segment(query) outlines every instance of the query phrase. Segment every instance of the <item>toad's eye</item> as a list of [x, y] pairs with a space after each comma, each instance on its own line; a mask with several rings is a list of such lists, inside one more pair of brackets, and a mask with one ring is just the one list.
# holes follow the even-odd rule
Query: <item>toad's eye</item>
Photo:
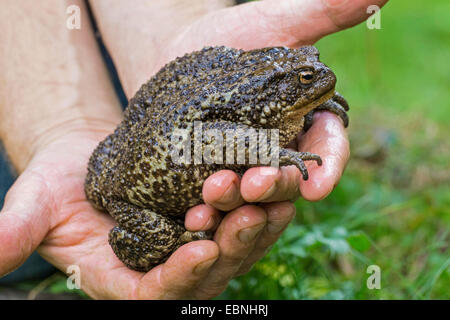
[[299, 79], [300, 83], [307, 85], [312, 83], [314, 78], [314, 72], [311, 70], [302, 70], [301, 72], [300, 70]]

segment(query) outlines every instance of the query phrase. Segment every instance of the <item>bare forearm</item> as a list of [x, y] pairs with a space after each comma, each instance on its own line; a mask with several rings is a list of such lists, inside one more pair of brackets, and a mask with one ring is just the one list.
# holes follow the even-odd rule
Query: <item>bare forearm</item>
[[190, 1], [176, 0], [151, 0], [135, 1], [132, 6], [127, 2], [119, 0], [97, 0], [89, 2], [92, 7], [104, 41], [115, 63], [126, 94], [130, 98], [144, 82], [164, 64], [175, 57], [181, 52], [172, 52], [172, 41], [183, 32], [186, 26], [207, 13], [233, 4], [233, 0], [194, 0]]
[[4, 144], [14, 165], [21, 172], [37, 149], [59, 135], [62, 131], [81, 130], [98, 127], [113, 127], [120, 118], [120, 110], [108, 78], [89, 25], [88, 17], [82, 2], [75, 3], [81, 7], [81, 30], [71, 30], [66, 27], [66, 8], [74, 1], [42, 1], [38, 4], [28, 1], [4, 1], [0, 13], [0, 27], [2, 31], [0, 43], [0, 123], [0, 137]]

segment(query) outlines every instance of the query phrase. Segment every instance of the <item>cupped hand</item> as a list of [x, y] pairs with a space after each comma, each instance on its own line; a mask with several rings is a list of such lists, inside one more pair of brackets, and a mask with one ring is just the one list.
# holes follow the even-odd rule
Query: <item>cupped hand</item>
[[[186, 227], [191, 230], [209, 229], [216, 230], [214, 241], [195, 241], [182, 246], [163, 264], [144, 274], [126, 268], [114, 255], [107, 241], [107, 235], [114, 222], [107, 214], [95, 210], [86, 200], [83, 189], [87, 160], [96, 145], [113, 127], [93, 131], [79, 130], [62, 134], [38, 151], [8, 193], [0, 218], [0, 274], [5, 274], [20, 265], [36, 247], [42, 256], [63, 271], [70, 265], [80, 266], [82, 289], [94, 298], [130, 298], [153, 299], [210, 298], [216, 296], [225, 289], [230, 279], [249, 270], [276, 240], [296, 213], [291, 201], [301, 194], [307, 200], [318, 200], [326, 196], [338, 182], [349, 156], [348, 141], [340, 119], [329, 113], [323, 112], [315, 115], [314, 124], [307, 133], [298, 137], [291, 147], [320, 154], [324, 162], [321, 167], [308, 163], [310, 179], [302, 182], [297, 168], [287, 166], [261, 174], [259, 167], [248, 170], [242, 178], [229, 171], [221, 171], [210, 177], [204, 184], [204, 199], [206, 204], [190, 209], [186, 216]], [[102, 22], [102, 11], [112, 13], [114, 5], [107, 1], [103, 11], [100, 1], [92, 2], [106, 44], [115, 61], [128, 96], [132, 95], [144, 81], [163, 64], [174, 57], [207, 45], [225, 45], [248, 49], [272, 45], [298, 46], [311, 43], [321, 37], [358, 23], [366, 18], [366, 7], [375, 2], [366, 0], [350, 1], [266, 1], [215, 10], [193, 11], [192, 18], [181, 15], [170, 32], [158, 31], [162, 39], [150, 44], [163, 60], [147, 59], [151, 55], [144, 38], [130, 46], [124, 41], [113, 44], [115, 29]], [[134, 10], [134, 19], [125, 18], [128, 4], [120, 1], [118, 15], [112, 15], [112, 22], [122, 21], [118, 27], [126, 30], [126, 23], [137, 23], [139, 28], [130, 30], [145, 30], [145, 22], [153, 9], [149, 4], [146, 10]], [[229, 211], [224, 218], [219, 211]], [[247, 203], [259, 202], [258, 207]], [[386, 1], [376, 0], [380, 6]]]
[[199, 281], [206, 277], [219, 254], [218, 246], [212, 241], [198, 241], [187, 244], [177, 250], [167, 262], [146, 273], [137, 272], [127, 268], [114, 254], [108, 243], [108, 233], [115, 223], [109, 215], [94, 209], [87, 200], [84, 191], [84, 181], [87, 171], [87, 162], [91, 153], [100, 140], [114, 128], [108, 126], [109, 129], [89, 131], [85, 128], [69, 132], [64, 130], [37, 152], [9, 191], [5, 199], [5, 204], [0, 214], [0, 275], [4, 275], [19, 266], [37, 248], [40, 255], [65, 273], [70, 265], [79, 267], [81, 288], [93, 298], [110, 299], [168, 299], [198, 297], [193, 291]]
[[[215, 201], [220, 201], [231, 210], [217, 228], [220, 218], [216, 209], [208, 204], [193, 207], [187, 214], [186, 225], [191, 228], [216, 230], [215, 241], [195, 241], [182, 246], [164, 263], [145, 273], [130, 270], [115, 256], [107, 240], [108, 231], [116, 224], [109, 215], [94, 209], [85, 197], [84, 184], [89, 156], [97, 144], [112, 128], [110, 124], [103, 129], [97, 126], [95, 131], [83, 129], [63, 131], [39, 149], [8, 193], [0, 217], [0, 274], [4, 274], [18, 267], [36, 248], [43, 257], [62, 271], [66, 271], [69, 266], [79, 266], [82, 289], [93, 298], [151, 299], [210, 298], [221, 293], [231, 278], [245, 271], [263, 255], [265, 249], [276, 240], [296, 212], [293, 205], [288, 201], [260, 206], [247, 205], [239, 206], [229, 199], [219, 196], [228, 193], [228, 188], [216, 184], [205, 195], [205, 200], [218, 195]], [[214, 179], [227, 172], [223, 171], [211, 177], [208, 181], [214, 184]], [[201, 225], [206, 216], [211, 217], [214, 221]]]
[[[298, 169], [294, 166], [277, 168], [267, 167], [258, 167], [247, 170], [241, 180], [235, 172], [223, 170], [212, 175], [205, 181], [203, 188], [203, 196], [206, 204], [188, 210], [185, 223], [187, 228], [193, 231], [217, 228], [214, 239], [220, 248], [220, 255], [214, 266], [214, 270], [202, 282], [209, 291], [218, 294], [225, 288], [229, 280], [236, 276], [248, 272], [254, 264], [264, 256], [279, 237], [295, 215], [295, 208], [292, 202], [301, 194], [306, 199], [315, 201], [326, 197], [338, 182], [349, 157], [349, 145], [344, 127], [340, 119], [328, 112], [321, 112], [314, 115], [314, 124], [304, 135], [300, 134], [290, 146], [297, 150], [307, 150], [322, 156], [323, 163], [321, 167], [314, 162], [306, 163], [311, 178], [304, 182]], [[221, 211], [231, 211], [224, 216], [223, 221]], [[242, 233], [246, 234], [245, 241], [241, 241]], [[247, 203], [261, 203], [256, 206]]]

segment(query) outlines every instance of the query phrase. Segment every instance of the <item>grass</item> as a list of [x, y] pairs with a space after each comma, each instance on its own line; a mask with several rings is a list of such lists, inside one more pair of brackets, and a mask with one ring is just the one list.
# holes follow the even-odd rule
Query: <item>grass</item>
[[[449, 101], [450, 69], [450, 1], [436, 0], [431, 3], [415, 1], [391, 1], [381, 12], [381, 30], [368, 30], [364, 24], [325, 38], [317, 43], [322, 60], [334, 70], [338, 78], [338, 89], [351, 103], [349, 134], [352, 146], [352, 157], [340, 183], [328, 198], [316, 203], [297, 200], [297, 215], [295, 220], [265, 258], [255, 265], [251, 272], [231, 281], [230, 286], [219, 298], [234, 299], [450, 299], [450, 258], [449, 247], [450, 215], [450, 132], [448, 124], [450, 117]], [[381, 271], [381, 289], [368, 290], [366, 282], [370, 275], [366, 272], [368, 265], [378, 265]], [[60, 276], [46, 282], [47, 290], [54, 293], [67, 291], [64, 277]]]
[[[341, 182], [329, 197], [321, 202], [311, 203], [301, 200], [297, 201], [297, 215], [296, 219], [272, 250], [270, 254], [257, 264], [249, 274], [235, 280], [221, 297], [233, 299], [448, 299], [450, 282], [450, 257], [448, 249], [450, 224], [450, 188], [448, 184], [450, 173], [448, 167], [449, 153], [443, 161], [441, 149], [450, 150], [443, 131], [439, 131], [432, 122], [426, 124], [437, 130], [433, 135], [405, 131], [409, 124], [398, 125], [404, 119], [390, 119], [393, 123], [383, 122], [382, 129], [386, 140], [381, 143], [372, 140], [370, 148], [366, 143], [358, 150], [356, 145], [352, 159]], [[381, 131], [379, 121], [373, 121], [375, 116], [353, 127], [351, 138], [355, 145], [358, 141], [371, 141], [361, 136], [355, 127], [364, 128], [366, 137], [374, 136]], [[381, 269], [381, 290], [369, 290], [365, 284], [369, 276], [366, 272], [368, 265], [378, 265]], [[410, 138], [409, 143], [404, 143], [403, 138]], [[423, 125], [423, 118], [415, 123]]]

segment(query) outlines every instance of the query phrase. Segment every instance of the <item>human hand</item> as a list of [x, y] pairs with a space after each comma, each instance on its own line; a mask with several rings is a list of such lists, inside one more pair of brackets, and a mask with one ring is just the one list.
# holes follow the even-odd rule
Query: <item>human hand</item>
[[[196, 279], [194, 283], [186, 282], [176, 285], [173, 279], [190, 279], [192, 267], [176, 268], [181, 248], [164, 264], [156, 268], [167, 275], [162, 297], [183, 297], [207, 298], [216, 296], [224, 289], [230, 279], [249, 270], [254, 263], [263, 256], [280, 235], [296, 212], [289, 200], [294, 200], [300, 193], [306, 200], [319, 200], [327, 196], [338, 182], [349, 158], [349, 147], [346, 133], [340, 120], [332, 114], [323, 112], [315, 115], [314, 124], [306, 134], [292, 143], [294, 149], [320, 154], [324, 164], [320, 167], [313, 163], [308, 163], [309, 181], [302, 181], [296, 167], [284, 167], [267, 176], [267, 169], [262, 176], [258, 167], [247, 171], [241, 179], [232, 171], [221, 171], [211, 176], [204, 184], [203, 193], [206, 204], [193, 208], [186, 214], [185, 226], [192, 231], [209, 229], [216, 230], [214, 241], [219, 245], [220, 257], [216, 257], [217, 251], [212, 251], [201, 259], [215, 261], [203, 278]], [[275, 45], [286, 45], [294, 47], [312, 43], [324, 35], [338, 31], [362, 21], [367, 17], [365, 9], [374, 1], [349, 1], [324, 1], [315, 3], [306, 1], [272, 1], [256, 2], [236, 7], [218, 9], [220, 2], [214, 2], [213, 10], [196, 8], [190, 16], [178, 15], [175, 7], [170, 9], [170, 3], [159, 10], [149, 10], [153, 5], [144, 2], [132, 8], [124, 8], [121, 4], [99, 1], [92, 3], [105, 42], [114, 60], [127, 95], [131, 96], [146, 79], [168, 61], [187, 52], [199, 49], [206, 45], [223, 45], [247, 49]], [[116, 21], [131, 14], [130, 9], [134, 18], [116, 28]], [[247, 231], [249, 241], [242, 242], [238, 239], [243, 229]], [[179, 17], [176, 24], [167, 18], [168, 14]], [[172, 294], [171, 286], [182, 287], [177, 294]], [[222, 220], [219, 210], [230, 211]], [[250, 202], [265, 202], [258, 206], [244, 204]], [[207, 244], [202, 241], [188, 246], [202, 246]], [[158, 292], [152, 285], [148, 291]], [[386, 1], [378, 0], [381, 7]]]
[[[65, 17], [52, 20], [54, 16], [65, 11], [54, 8], [55, 4], [42, 4], [49, 7], [37, 13], [50, 15], [38, 19], [50, 24], [47, 32], [60, 46], [64, 62], [54, 57], [59, 51], [51, 50], [42, 54], [41, 43], [25, 43], [23, 47], [33, 46], [34, 51], [20, 51], [20, 65], [14, 65], [14, 59], [3, 59], [10, 64], [1, 66], [7, 76], [25, 66], [27, 72], [19, 73], [20, 90], [9, 90], [2, 108], [14, 105], [17, 109], [8, 116], [21, 115], [10, 122], [16, 124], [9, 128], [7, 150], [19, 155], [12, 160], [22, 173], [9, 192], [0, 215], [0, 274], [5, 274], [21, 264], [36, 247], [42, 256], [64, 272], [69, 265], [79, 265], [83, 290], [94, 298], [208, 298], [219, 294], [226, 286], [230, 278], [247, 270], [277, 238], [294, 214], [292, 205], [286, 200], [297, 195], [299, 188], [305, 199], [316, 200], [326, 195], [338, 180], [346, 161], [348, 144], [339, 120], [330, 114], [317, 115], [315, 123], [305, 136], [299, 139], [300, 149], [319, 153], [324, 159], [323, 167], [310, 166], [310, 180], [304, 182], [297, 179], [298, 173], [287, 171], [292, 169], [284, 168], [263, 181], [259, 180], [256, 168], [248, 171], [240, 182], [232, 172], [224, 171], [216, 174], [205, 183], [205, 201], [210, 204], [191, 209], [186, 216], [186, 225], [193, 230], [212, 219], [207, 228], [216, 229], [217, 207], [232, 211], [221, 221], [216, 233], [215, 241], [198, 241], [187, 244], [176, 251], [168, 261], [145, 274], [129, 270], [114, 255], [107, 242], [107, 233], [114, 223], [111, 217], [92, 208], [85, 198], [83, 187], [87, 161], [96, 144], [113, 130], [118, 118], [109, 116], [114, 112], [107, 106], [113, 104], [111, 88], [105, 83], [98, 57], [92, 60], [94, 42], [85, 38], [89, 28], [85, 26], [75, 41], [65, 34], [53, 34]], [[129, 66], [135, 78], [134, 83], [140, 84], [138, 77], [153, 73], [160, 66], [148, 62], [147, 69], [135, 69], [136, 64], [146, 60], [134, 57]], [[243, 201], [276, 201], [259, 206], [241, 205]], [[240, 233], [253, 226], [260, 227], [260, 233], [255, 232]], [[204, 32], [214, 38], [227, 39], [213, 34], [218, 28]], [[38, 136], [30, 135], [29, 123], [23, 120], [29, 120]], [[229, 189], [225, 183], [230, 177], [236, 187]], [[135, 49], [135, 54], [149, 54], [150, 50], [142, 51]], [[55, 74], [50, 65], [62, 66]], [[197, 39], [193, 33], [185, 44]], [[71, 48], [72, 54], [64, 55], [66, 48]], [[57, 80], [66, 78], [71, 80], [60, 84]], [[86, 114], [94, 115], [89, 118], [77, 117]], [[2, 15], [2, 21], [8, 23], [8, 17]], [[33, 57], [27, 65], [28, 52]], [[15, 21], [21, 21], [21, 16], [13, 17]], [[84, 60], [70, 61], [78, 56]], [[119, 64], [119, 68], [126, 68], [127, 64]], [[222, 18], [228, 14], [215, 13]], [[0, 90], [0, 96], [5, 99], [4, 92]], [[46, 93], [36, 97], [32, 93]], [[26, 108], [31, 100], [33, 108]], [[35, 126], [38, 119], [44, 121]], [[178, 48], [174, 39], [173, 48]], [[241, 234], [243, 241], [237, 240]], [[197, 268], [202, 263], [204, 268]], [[31, 140], [39, 142], [30, 144]]]

